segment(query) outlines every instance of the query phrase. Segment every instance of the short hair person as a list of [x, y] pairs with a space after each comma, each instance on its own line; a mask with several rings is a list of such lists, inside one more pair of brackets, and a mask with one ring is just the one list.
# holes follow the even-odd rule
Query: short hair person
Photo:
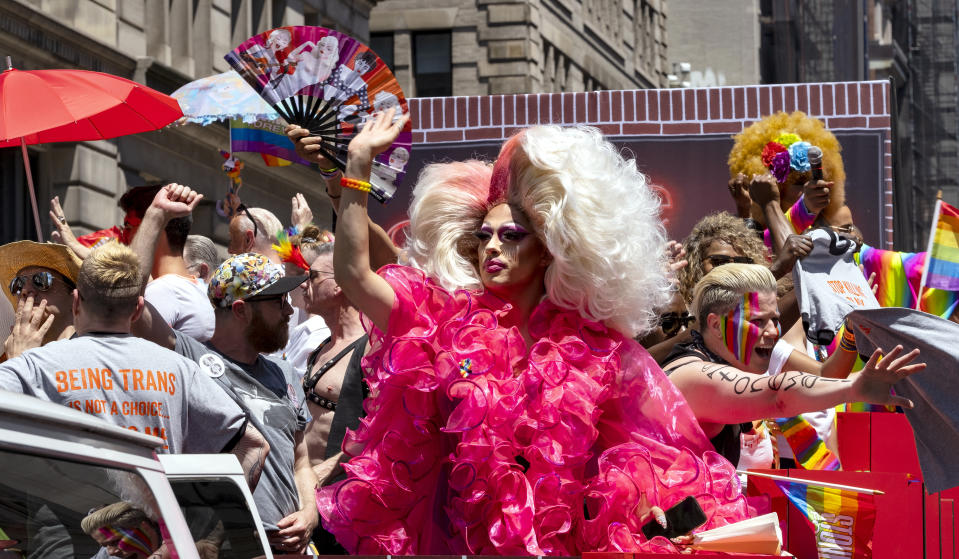
[[164, 440], [164, 453], [206, 453], [228, 451], [238, 455], [254, 487], [259, 474], [259, 463], [268, 448], [256, 429], [248, 425], [246, 415], [193, 363], [149, 341], [130, 335], [131, 326], [141, 315], [145, 303], [140, 295], [142, 280], [139, 261], [130, 249], [113, 241], [92, 251], [81, 267], [76, 288], [72, 294], [72, 314], [77, 336], [32, 349], [0, 365], [0, 388], [28, 394], [90, 413], [115, 425], [158, 436]]
[[[850, 374], [848, 380], [824, 377], [787, 370], [767, 375], [774, 347], [780, 336], [775, 281], [771, 272], [760, 265], [731, 263], [711, 269], [697, 284], [691, 309], [697, 320], [692, 342], [678, 348], [663, 366], [670, 379], [683, 394], [707, 436], [715, 440], [727, 426], [769, 417], [790, 417], [802, 412], [825, 409], [846, 402], [864, 402], [912, 407], [908, 399], [890, 394], [891, 387], [904, 376], [923, 370], [924, 364], [911, 364], [919, 353], [917, 349], [903, 356], [900, 345], [883, 355], [883, 350], [876, 349], [862, 372]], [[855, 359], [855, 342], [845, 351]], [[738, 439], [734, 447], [738, 456]]]
[[[189, 270], [184, 255], [192, 223], [192, 215], [187, 215], [170, 220], [164, 228], [163, 234], [159, 237], [152, 261], [149, 265], [152, 279], [147, 285], [144, 294], [145, 299], [151, 303], [169, 325], [205, 342], [213, 335], [214, 321], [212, 309], [207, 303], [205, 293], [205, 283]], [[129, 241], [134, 237], [152, 201], [163, 185], [134, 187], [121, 197], [119, 204], [126, 212], [125, 231], [128, 226]]]
[[252, 207], [239, 212], [231, 218], [229, 227], [230, 237], [228, 252], [232, 255], [250, 252], [261, 254], [277, 264], [282, 263], [271, 246], [277, 243], [276, 233], [283, 229], [281, 222], [271, 211], [262, 208]]
[[[216, 326], [213, 337], [205, 344], [170, 327], [156, 316], [151, 306], [146, 305], [141, 318], [135, 325], [135, 332], [197, 362], [201, 370], [214, 379], [219, 388], [242, 408], [270, 445], [261, 480], [253, 495], [272, 547], [283, 552], [303, 552], [318, 518], [314, 497], [316, 482], [303, 437], [308, 418], [299, 379], [288, 362], [265, 355], [286, 346], [289, 319], [293, 311], [286, 295], [305, 280], [306, 276], [284, 277], [281, 269], [263, 255], [245, 252], [227, 259], [213, 272], [208, 289], [208, 299], [215, 309]], [[158, 235], [168, 220], [190, 212], [202, 197], [183, 185], [171, 185], [159, 193], [147, 211], [131, 246], [146, 260], [151, 255]]]
[[184, 250], [184, 258], [188, 271], [206, 283], [214, 271], [222, 261], [216, 246], [210, 238], [200, 235], [188, 235]]
[[[390, 146], [406, 122], [406, 115], [393, 124], [390, 110], [368, 124], [350, 143], [337, 225], [334, 259], [335, 281], [370, 321], [371, 349], [365, 361], [372, 390], [367, 419], [342, 445], [350, 456], [347, 480], [321, 490], [317, 497], [325, 526], [350, 553], [428, 554], [464, 550], [479, 554], [573, 554], [602, 549], [648, 550], [670, 542], [649, 542], [639, 534], [644, 517], [685, 498], [690, 490], [660, 483], [674, 473], [705, 472], [710, 444], [676, 390], [648, 354], [630, 336], [650, 330], [671, 289], [666, 273], [666, 239], [655, 194], [632, 160], [627, 160], [593, 128], [533, 127], [507, 140], [493, 169], [478, 161], [427, 166], [414, 188], [407, 255], [417, 268], [390, 265], [375, 273], [370, 268], [366, 190], [372, 159]], [[709, 499], [709, 525], [719, 526], [749, 515], [731, 464], [712, 468], [715, 499]], [[550, 529], [546, 510], [559, 514], [568, 529]], [[435, 526], [433, 510], [446, 510], [450, 522]], [[472, 500], [484, 487], [499, 488], [480, 501]]]

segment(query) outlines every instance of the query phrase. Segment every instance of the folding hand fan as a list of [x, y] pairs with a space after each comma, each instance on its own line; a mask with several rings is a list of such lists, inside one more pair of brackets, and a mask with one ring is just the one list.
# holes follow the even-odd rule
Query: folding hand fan
[[[313, 135], [322, 138], [322, 153], [340, 169], [345, 169], [349, 140], [377, 113], [396, 107], [396, 118], [408, 111], [407, 102], [392, 72], [369, 47], [342, 33], [321, 27], [296, 26], [276, 28], [251, 37], [225, 56], [228, 63], [289, 123], [305, 127]], [[411, 124], [407, 123], [395, 142], [374, 160], [371, 179], [371, 194], [382, 203], [388, 202], [403, 178], [411, 147]]]

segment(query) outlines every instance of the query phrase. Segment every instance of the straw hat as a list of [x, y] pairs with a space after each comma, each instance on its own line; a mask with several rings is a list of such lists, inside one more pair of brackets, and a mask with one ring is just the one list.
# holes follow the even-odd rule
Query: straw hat
[[30, 266], [41, 266], [57, 272], [76, 284], [82, 261], [65, 245], [53, 243], [38, 243], [33, 241], [25, 240], [15, 242], [0, 246], [0, 287], [15, 309], [18, 303], [17, 298], [11, 294], [8, 287], [11, 281], [20, 270]]

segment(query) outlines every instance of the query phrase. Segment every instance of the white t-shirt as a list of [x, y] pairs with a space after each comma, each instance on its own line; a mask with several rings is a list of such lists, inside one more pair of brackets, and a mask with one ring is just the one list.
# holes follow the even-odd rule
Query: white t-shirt
[[319, 346], [330, 334], [330, 330], [323, 319], [319, 316], [314, 315], [296, 326], [293, 330], [286, 348], [284, 359], [289, 362], [298, 376], [302, 378], [305, 373], [309, 354]]
[[166, 274], [149, 282], [145, 290], [144, 297], [160, 314], [168, 325], [200, 341], [207, 341], [213, 336], [215, 325], [214, 309], [208, 298], [206, 284], [194, 276], [183, 276], [175, 274]]
[[[755, 435], [748, 435], [744, 433], [740, 436], [742, 443], [739, 462], [737, 466], [739, 470], [770, 468], [774, 458], [772, 443], [768, 429], [764, 427]], [[794, 349], [786, 340], [780, 339], [774, 346], [766, 374], [771, 377], [779, 374]], [[783, 440], [783, 444], [779, 446], [782, 453], [784, 445], [788, 451], [788, 445]]]

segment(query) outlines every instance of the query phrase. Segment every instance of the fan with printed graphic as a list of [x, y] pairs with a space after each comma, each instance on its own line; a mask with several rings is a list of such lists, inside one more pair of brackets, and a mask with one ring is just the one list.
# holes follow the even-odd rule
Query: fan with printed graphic
[[[394, 76], [386, 65], [369, 47], [342, 33], [321, 27], [294, 26], [277, 28], [253, 36], [225, 56], [227, 61], [259, 94], [267, 103], [289, 123], [308, 129], [312, 135], [322, 138], [321, 152], [341, 170], [345, 169], [348, 143], [365, 123], [378, 113], [396, 107], [395, 119], [408, 112], [407, 102]], [[405, 169], [410, 157], [412, 126], [408, 121], [393, 145], [374, 159], [371, 178], [371, 194], [382, 203], [388, 202], [405, 175]]]

